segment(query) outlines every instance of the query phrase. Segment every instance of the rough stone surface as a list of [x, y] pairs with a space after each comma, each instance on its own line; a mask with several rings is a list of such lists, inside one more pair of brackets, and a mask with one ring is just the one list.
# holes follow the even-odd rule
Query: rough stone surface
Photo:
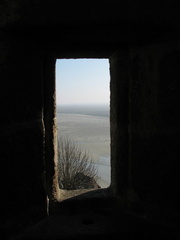
[[[30, 232], [23, 233], [27, 239], [54, 239], [91, 238], [95, 236], [111, 236], [128, 239], [138, 236], [151, 239], [157, 238], [162, 239], [179, 239], [179, 188], [180, 178], [179, 169], [180, 115], [179, 111], [180, 99], [179, 89], [180, 85], [180, 39], [179, 35], [180, 23], [179, 11], [180, 5], [178, 1], [103, 1], [99, 0], [81, 3], [76, 1], [42, 0], [0, 0], [0, 75], [0, 154], [1, 214], [0, 221], [1, 233], [6, 234], [6, 239], [14, 238], [26, 229], [31, 227]], [[57, 163], [55, 113], [55, 63], [57, 58], [105, 58], [110, 58], [111, 92], [111, 158], [112, 174], [111, 185], [107, 192], [99, 191], [92, 194], [90, 198], [86, 194], [78, 198], [58, 203], [57, 176]], [[49, 201], [49, 215], [47, 218], [47, 197]], [[131, 233], [127, 236], [128, 229], [132, 229]], [[72, 231], [66, 234], [70, 227]]]

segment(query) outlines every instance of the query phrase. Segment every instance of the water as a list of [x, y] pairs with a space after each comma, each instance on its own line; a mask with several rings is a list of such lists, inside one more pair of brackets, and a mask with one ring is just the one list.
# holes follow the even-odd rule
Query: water
[[82, 106], [63, 106], [57, 108], [57, 115], [58, 135], [64, 136], [68, 136], [68, 138], [75, 142], [75, 144], [82, 146], [82, 149], [88, 151], [90, 156], [94, 162], [97, 168], [98, 172], [98, 178], [99, 176], [98, 184], [102, 187], [108, 187], [110, 183], [110, 132], [109, 115], [109, 111], [108, 106], [103, 105], [99, 106]]

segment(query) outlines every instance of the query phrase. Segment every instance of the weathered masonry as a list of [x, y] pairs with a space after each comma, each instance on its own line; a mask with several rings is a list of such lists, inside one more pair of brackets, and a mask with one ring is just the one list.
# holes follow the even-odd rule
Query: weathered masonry
[[[133, 1], [92, 1], [88, 2], [47, 0], [2, 0], [0, 4], [0, 117], [1, 195], [1, 231], [7, 239], [17, 236], [21, 239], [74, 239], [82, 237], [109, 236], [115, 236], [122, 239], [141, 238], [151, 239], [155, 236], [160, 239], [179, 239], [180, 199], [179, 189], [180, 179], [180, 146], [180, 37], [179, 33], [180, 25], [180, 19], [179, 15], [180, 5], [178, 1], [138, 1], [138, 4]], [[111, 158], [111, 186], [105, 190], [101, 190], [58, 204], [57, 177], [56, 167], [57, 163], [55, 113], [55, 64], [57, 58], [109, 58], [110, 64], [110, 92]], [[69, 221], [74, 227], [68, 228]], [[66, 225], [68, 215], [71, 216]], [[23, 231], [30, 229], [27, 233]]]

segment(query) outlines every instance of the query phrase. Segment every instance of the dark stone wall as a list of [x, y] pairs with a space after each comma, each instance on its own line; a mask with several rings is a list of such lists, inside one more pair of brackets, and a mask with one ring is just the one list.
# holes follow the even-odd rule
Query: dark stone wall
[[110, 108], [110, 116], [111, 148], [111, 186], [114, 193], [122, 196], [122, 200], [126, 206], [127, 202], [127, 194], [129, 182], [128, 176], [129, 162], [129, 65], [128, 48], [123, 50], [116, 53], [110, 57], [110, 89], [111, 93], [110, 100], [111, 103]]
[[136, 49], [131, 52], [131, 62], [132, 66], [131, 85], [131, 139], [132, 172], [131, 170], [132, 177], [131, 181], [134, 188], [139, 197], [145, 201], [162, 207], [168, 209], [179, 209], [179, 184], [180, 180], [179, 173], [179, 160], [180, 150], [179, 146], [180, 136], [179, 122], [180, 118], [179, 107], [180, 100], [179, 89], [179, 84], [180, 74], [179, 67], [180, 53], [178, 45], [176, 43], [172, 44], [153, 45]]
[[180, 88], [179, 81], [180, 76], [179, 65], [180, 59], [178, 42], [170, 42], [172, 43], [150, 44], [140, 47], [130, 45], [118, 50], [115, 54], [111, 55], [110, 60], [111, 90], [111, 171], [112, 178], [111, 187], [114, 194], [119, 195], [124, 205], [131, 205], [132, 202], [146, 202], [147, 204], [157, 206], [165, 210], [176, 212], [179, 211], [179, 184], [180, 180], [179, 173], [179, 163], [180, 147], [179, 149], [180, 133], [179, 125], [180, 119], [179, 107], [180, 102], [179, 89]]
[[0, 150], [1, 162], [0, 173], [1, 195], [1, 221], [6, 224], [6, 219], [15, 218], [22, 215], [27, 214], [27, 219], [34, 215], [37, 219], [45, 215], [46, 207], [46, 194], [44, 188], [44, 127], [42, 116], [43, 116], [43, 94], [42, 55], [42, 50], [35, 40], [20, 36], [15, 35], [3, 34], [0, 43], [1, 48], [0, 63], [0, 99], [1, 105], [0, 110], [1, 114], [0, 123]]

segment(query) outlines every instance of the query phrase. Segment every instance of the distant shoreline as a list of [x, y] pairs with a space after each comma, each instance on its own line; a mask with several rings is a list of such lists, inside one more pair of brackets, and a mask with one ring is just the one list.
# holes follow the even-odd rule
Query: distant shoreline
[[110, 115], [110, 109], [108, 104], [88, 104], [84, 105], [70, 104], [72, 105], [66, 104], [68, 105], [57, 105], [57, 113], [61, 113], [76, 114], [89, 115], [94, 116], [109, 117]]

